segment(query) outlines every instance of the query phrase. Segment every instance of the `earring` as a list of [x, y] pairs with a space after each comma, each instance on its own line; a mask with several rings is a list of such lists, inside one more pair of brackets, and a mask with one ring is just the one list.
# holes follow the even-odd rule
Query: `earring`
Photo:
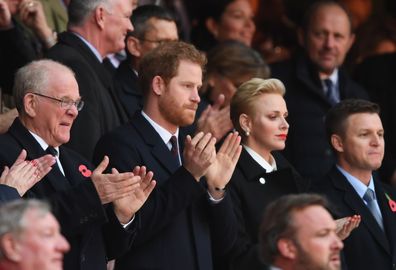
[[245, 135], [248, 136], [250, 135], [250, 132], [249, 131], [245, 131]]

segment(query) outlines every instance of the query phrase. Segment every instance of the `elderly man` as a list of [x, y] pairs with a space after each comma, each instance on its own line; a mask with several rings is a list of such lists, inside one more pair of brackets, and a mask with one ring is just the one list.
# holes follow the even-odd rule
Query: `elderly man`
[[[217, 153], [214, 146], [216, 141], [211, 134], [198, 133], [194, 138], [183, 138], [179, 131], [181, 126], [192, 124], [200, 98], [197, 91], [202, 86], [202, 71], [207, 59], [194, 46], [181, 42], [167, 42], [148, 53], [142, 60], [140, 68], [140, 76], [144, 98], [144, 106], [142, 110], [135, 113], [130, 123], [120, 127], [101, 138], [95, 150], [96, 161], [99, 162], [101, 154], [109, 155], [112, 167], [126, 172], [130, 166], [144, 165], [155, 173], [159, 185], [141, 210], [141, 224], [143, 229], [139, 232], [132, 248], [128, 253], [116, 262], [116, 269], [192, 269], [209, 270], [213, 269], [213, 256], [225, 254], [233, 245], [236, 235], [236, 222], [229, 196], [225, 196], [225, 187], [231, 176], [241, 151], [240, 140], [236, 133], [229, 135]], [[201, 179], [205, 175], [207, 180]]]
[[379, 114], [379, 108], [376, 104], [362, 100], [346, 100], [339, 103], [328, 112], [325, 122], [328, 138], [336, 154], [337, 160], [336, 164], [318, 186], [314, 189], [326, 195], [335, 206], [334, 212], [338, 218], [358, 213], [361, 217], [361, 224], [344, 242], [345, 246], [344, 250], [346, 262], [348, 269], [380, 269], [387, 270], [396, 269], [396, 234], [395, 230], [396, 224], [396, 193], [394, 189], [384, 185], [375, 179], [374, 171], [380, 167], [384, 154], [384, 131]]
[[323, 0], [313, 4], [307, 12], [302, 29], [299, 33], [299, 39], [304, 51], [288, 61], [271, 66], [272, 76], [281, 80], [286, 86], [285, 98], [289, 112], [288, 121], [291, 127], [288, 136], [285, 152], [286, 157], [305, 178], [317, 179], [324, 175], [331, 167], [334, 162], [334, 158], [330, 146], [326, 140], [323, 119], [326, 113], [333, 105], [346, 98], [366, 98], [367, 96], [363, 89], [353, 82], [341, 67], [348, 52], [354, 40], [350, 19], [345, 9], [335, 1]]
[[0, 206], [0, 270], [63, 270], [63, 260], [64, 254], [68, 252], [70, 248], [69, 244], [60, 232], [60, 227], [57, 221], [50, 211], [49, 204], [33, 199], [27, 200], [16, 200]]
[[[135, 168], [133, 173], [129, 172], [120, 174], [113, 170], [112, 174], [102, 174], [108, 163], [108, 157], [104, 158], [100, 165], [94, 169], [89, 162], [78, 154], [62, 145], [68, 142], [70, 135], [70, 130], [74, 121], [84, 104], [80, 96], [77, 83], [71, 70], [65, 66], [51, 60], [43, 60], [33, 62], [17, 71], [14, 92], [19, 115], [7, 133], [0, 136], [0, 167], [9, 166], [14, 163], [18, 155], [24, 148], [27, 152], [29, 160], [35, 159], [49, 153], [55, 156], [56, 162], [49, 173], [39, 182], [29, 189], [23, 181], [15, 181], [11, 183], [0, 185], [0, 198], [4, 196], [8, 198], [41, 198], [49, 200], [54, 209], [54, 213], [61, 225], [62, 231], [70, 243], [71, 249], [65, 258], [64, 269], [95, 269], [102, 270], [106, 268], [106, 259], [115, 257], [128, 247], [135, 233], [135, 221], [130, 222], [136, 212], [144, 202], [154, 185], [151, 180], [152, 173], [146, 174], [145, 168]], [[112, 206], [104, 207], [102, 206], [112, 202]]]
[[78, 1], [71, 1], [68, 7], [69, 22], [67, 31], [58, 36], [58, 43], [48, 52], [47, 57], [58, 61], [70, 67], [75, 73], [80, 91], [86, 103], [86, 109], [82, 111], [71, 131], [71, 141], [67, 145], [90, 160], [93, 152], [94, 147], [101, 135], [111, 130], [127, 120], [127, 116], [117, 96], [115, 95], [111, 76], [102, 63], [106, 55], [121, 51], [125, 46], [125, 36], [134, 29], [129, 19], [132, 14], [133, 6], [132, 1], [118, 0], [82, 0]]
[[276, 270], [341, 270], [340, 252], [344, 245], [336, 234], [336, 224], [327, 210], [328, 204], [324, 198], [318, 195], [308, 194], [283, 196], [269, 205], [265, 212], [261, 226], [259, 235], [261, 251], [261, 256], [265, 262], [272, 265], [269, 269]]
[[128, 113], [128, 117], [132, 118], [134, 112], [141, 109], [143, 103], [142, 92], [138, 82], [139, 63], [144, 56], [150, 51], [162, 43], [167, 41], [178, 40], [178, 33], [175, 21], [170, 11], [162, 7], [153, 5], [143, 5], [134, 10], [131, 20], [134, 27], [134, 31], [130, 32], [126, 39], [126, 51], [128, 56], [126, 60], [122, 62], [117, 71], [115, 77], [115, 82], [116, 92], [119, 97], [124, 108]]

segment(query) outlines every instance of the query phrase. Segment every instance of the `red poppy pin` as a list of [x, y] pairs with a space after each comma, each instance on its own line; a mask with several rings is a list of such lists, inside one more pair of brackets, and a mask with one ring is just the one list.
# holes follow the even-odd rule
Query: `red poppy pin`
[[386, 192], [385, 195], [388, 201], [390, 207], [392, 211], [392, 212], [396, 212], [396, 202], [390, 198], [390, 197]]
[[80, 165], [79, 168], [79, 170], [84, 177], [90, 177], [92, 174], [91, 170], [90, 170], [84, 165]]

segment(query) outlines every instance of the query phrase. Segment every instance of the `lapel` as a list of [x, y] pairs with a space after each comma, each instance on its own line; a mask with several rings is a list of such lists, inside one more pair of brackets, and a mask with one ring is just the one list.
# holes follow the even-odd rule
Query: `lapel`
[[[21, 145], [21, 147], [27, 151], [27, 159], [30, 160], [40, 157], [46, 154], [46, 153], [26, 128], [22, 124], [18, 118], [16, 118], [9, 130], [9, 132]], [[65, 190], [70, 188], [70, 185], [67, 179], [62, 174], [59, 169], [55, 169], [53, 168], [47, 175], [45, 178], [41, 180], [38, 184], [43, 184], [47, 182], [51, 184], [53, 188], [57, 191]], [[55, 163], [53, 166], [57, 166]]]
[[[156, 160], [160, 164], [171, 174], [176, 171], [179, 165], [175, 163], [174, 158], [160, 136], [146, 119], [141, 115], [141, 111], [137, 111], [133, 117], [131, 123], [144, 141], [146, 145], [150, 147], [150, 151], [152, 155]], [[182, 153], [182, 148], [181, 146], [179, 152]], [[179, 143], [181, 141], [179, 138]]]
[[349, 183], [338, 169], [334, 167], [331, 172], [330, 175], [332, 183], [335, 187], [337, 189], [343, 192], [343, 199], [345, 203], [352, 211], [354, 213], [361, 215], [361, 222], [360, 226], [364, 226], [367, 230], [374, 238], [378, 245], [385, 249], [387, 253], [391, 254], [389, 243], [387, 238], [385, 234], [381, 229], [369, 210], [363, 201], [359, 196], [353, 187]]
[[317, 73], [313, 65], [308, 59], [305, 55], [301, 55], [299, 56], [298, 56], [296, 61], [297, 69], [296, 73], [297, 79], [303, 83], [306, 86], [305, 89], [310, 92], [324, 102], [330, 106], [331, 106], [330, 102], [329, 101], [326, 97], [324, 92], [322, 88], [321, 82]]
[[58, 38], [63, 43], [76, 49], [80, 54], [89, 64], [95, 72], [98, 78], [105, 89], [110, 96], [114, 107], [117, 113], [120, 118], [122, 123], [124, 123], [128, 120], [127, 115], [122, 106], [118, 98], [115, 93], [113, 85], [113, 79], [110, 73], [106, 69], [104, 65], [98, 60], [96, 56], [84, 42], [78, 37], [74, 34], [66, 31], [60, 34]]
[[246, 180], [250, 182], [253, 181], [259, 181], [260, 176], [264, 173], [265, 175], [266, 171], [266, 170], [255, 161], [243, 147], [242, 150], [240, 157], [238, 161], [237, 166], [245, 177]]

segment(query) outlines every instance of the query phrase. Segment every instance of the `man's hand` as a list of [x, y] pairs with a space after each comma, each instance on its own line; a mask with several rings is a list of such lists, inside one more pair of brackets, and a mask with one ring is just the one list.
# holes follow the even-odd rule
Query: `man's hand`
[[4, 30], [12, 28], [12, 23], [10, 11], [8, 5], [5, 0], [0, 0], [0, 30]]
[[203, 132], [200, 132], [192, 138], [189, 134], [186, 139], [185, 144], [183, 155], [184, 159], [183, 165], [193, 176], [197, 181], [205, 174], [211, 164], [215, 161], [216, 155], [215, 147], [216, 139], [209, 133], [205, 135]]
[[216, 156], [216, 160], [209, 168], [206, 174], [208, 189], [213, 198], [218, 199], [222, 198], [224, 191], [225, 187], [229, 182], [234, 171], [235, 167], [240, 155], [242, 148], [240, 144], [241, 139], [237, 132], [229, 134], [222, 145]]
[[53, 33], [47, 23], [42, 5], [40, 1], [34, 0], [24, 0], [20, 3], [19, 10], [19, 16], [22, 22], [28, 27], [33, 30], [33, 31], [47, 48], [48, 48], [55, 44], [47, 44], [50, 43], [56, 43], [53, 37]]
[[25, 150], [22, 150], [20, 154], [10, 169], [6, 166], [3, 171], [0, 178], [0, 184], [6, 185], [15, 188], [18, 192], [20, 196], [22, 196], [39, 181], [51, 170], [51, 166], [56, 162], [55, 158], [51, 155], [45, 155], [37, 159], [31, 161], [27, 161], [26, 158], [27, 154]]
[[201, 131], [205, 133], [210, 133], [218, 140], [224, 137], [233, 127], [232, 122], [230, 118], [230, 107], [229, 105], [223, 108], [222, 108], [225, 98], [222, 93], [218, 98], [213, 106], [209, 105], [202, 113], [197, 122], [197, 131]]
[[130, 195], [135, 189], [139, 188], [141, 177], [140, 176], [136, 176], [131, 172], [119, 173], [105, 174], [103, 173], [109, 164], [109, 160], [107, 156], [105, 156], [101, 163], [97, 167], [93, 172], [91, 178], [101, 201], [103, 205], [104, 204], [112, 202]]
[[[135, 214], [144, 204], [156, 185], [156, 181], [152, 180], [153, 174], [152, 172], [146, 172], [146, 167], [142, 166], [142, 167], [136, 166], [133, 171], [133, 174], [140, 176], [141, 180], [139, 187], [137, 188], [125, 197], [114, 201], [113, 203], [114, 207], [114, 211], [121, 224], [127, 224], [132, 218]], [[111, 172], [118, 175], [118, 172], [114, 167]]]

